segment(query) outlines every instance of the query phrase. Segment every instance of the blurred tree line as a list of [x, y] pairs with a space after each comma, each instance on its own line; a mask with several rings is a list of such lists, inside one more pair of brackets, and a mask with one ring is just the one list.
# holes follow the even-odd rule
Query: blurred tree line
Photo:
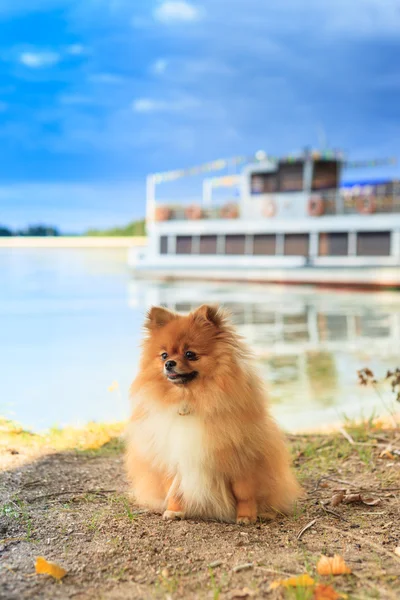
[[[126, 227], [116, 227], [104, 230], [90, 229], [83, 234], [87, 236], [109, 236], [113, 237], [134, 236], [146, 236], [145, 225], [145, 220], [130, 222]], [[43, 237], [44, 236], [58, 236], [62, 235], [56, 227], [44, 225], [35, 225], [19, 230], [13, 230], [10, 228], [0, 224], [0, 237], [23, 236]]]
[[108, 236], [112, 237], [135, 236], [146, 236], [145, 225], [145, 220], [130, 222], [126, 227], [116, 227], [109, 229], [103, 230], [91, 229], [86, 232], [86, 235], [91, 236]]
[[7, 227], [0, 225], [0, 237], [23, 236], [41, 237], [48, 236], [59, 236], [60, 234], [59, 230], [53, 226], [41, 225], [33, 225], [21, 230], [13, 230]]

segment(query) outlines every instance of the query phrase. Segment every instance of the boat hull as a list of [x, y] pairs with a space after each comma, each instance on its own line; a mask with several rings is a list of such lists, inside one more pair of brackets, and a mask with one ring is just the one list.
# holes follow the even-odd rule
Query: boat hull
[[155, 279], [167, 281], [192, 280], [202, 280], [236, 282], [248, 282], [311, 285], [316, 285], [328, 287], [383, 289], [400, 289], [400, 267], [396, 266], [380, 267], [310, 267], [288, 268], [236, 268], [184, 267], [173, 267], [155, 266], [147, 267], [143, 265], [133, 269], [136, 278]]

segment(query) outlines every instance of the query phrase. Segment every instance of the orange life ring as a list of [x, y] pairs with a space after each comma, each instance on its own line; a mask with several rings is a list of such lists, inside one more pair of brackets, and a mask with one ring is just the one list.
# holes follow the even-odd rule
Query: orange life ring
[[155, 220], [158, 221], [165, 221], [170, 219], [171, 215], [171, 210], [169, 207], [165, 206], [157, 206], [155, 212]]
[[185, 209], [185, 214], [186, 218], [195, 220], [197, 219], [201, 219], [202, 217], [202, 210], [200, 206], [198, 205], [191, 205]]
[[311, 196], [308, 202], [308, 214], [311, 216], [322, 216], [324, 213], [324, 204], [323, 199], [319, 196]]
[[276, 207], [275, 203], [271, 198], [270, 200], [266, 200], [263, 207], [263, 215], [268, 218], [275, 216], [276, 212]]
[[376, 210], [376, 201], [375, 197], [371, 195], [372, 196], [361, 196], [357, 197], [356, 201], [356, 205], [357, 211], [361, 214], [373, 214]]
[[229, 203], [221, 207], [220, 214], [221, 218], [238, 218], [239, 216], [239, 211], [237, 205], [233, 203]]

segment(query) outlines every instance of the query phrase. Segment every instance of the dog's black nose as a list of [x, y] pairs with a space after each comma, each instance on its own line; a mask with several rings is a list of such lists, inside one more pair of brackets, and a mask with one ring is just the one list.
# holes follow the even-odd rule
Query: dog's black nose
[[176, 365], [176, 361], [171, 360], [167, 360], [165, 364], [165, 368], [167, 371], [171, 371]]

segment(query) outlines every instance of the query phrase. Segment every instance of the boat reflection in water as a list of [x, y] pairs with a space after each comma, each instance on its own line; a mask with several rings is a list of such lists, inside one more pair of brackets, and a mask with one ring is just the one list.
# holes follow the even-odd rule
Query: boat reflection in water
[[[150, 305], [162, 305], [172, 310], [187, 312], [202, 303], [220, 303], [230, 310], [239, 332], [246, 338], [258, 360], [261, 372], [268, 384], [270, 399], [276, 419], [289, 431], [296, 431], [341, 425], [346, 418], [357, 419], [385, 413], [376, 391], [358, 386], [357, 370], [368, 365], [380, 379], [389, 369], [400, 365], [398, 346], [400, 335], [400, 294], [393, 292], [361, 293], [324, 291], [311, 288], [239, 284], [219, 284], [207, 282], [170, 283], [130, 281], [130, 303], [132, 307], [144, 309]], [[386, 401], [398, 409], [388, 392]]]

